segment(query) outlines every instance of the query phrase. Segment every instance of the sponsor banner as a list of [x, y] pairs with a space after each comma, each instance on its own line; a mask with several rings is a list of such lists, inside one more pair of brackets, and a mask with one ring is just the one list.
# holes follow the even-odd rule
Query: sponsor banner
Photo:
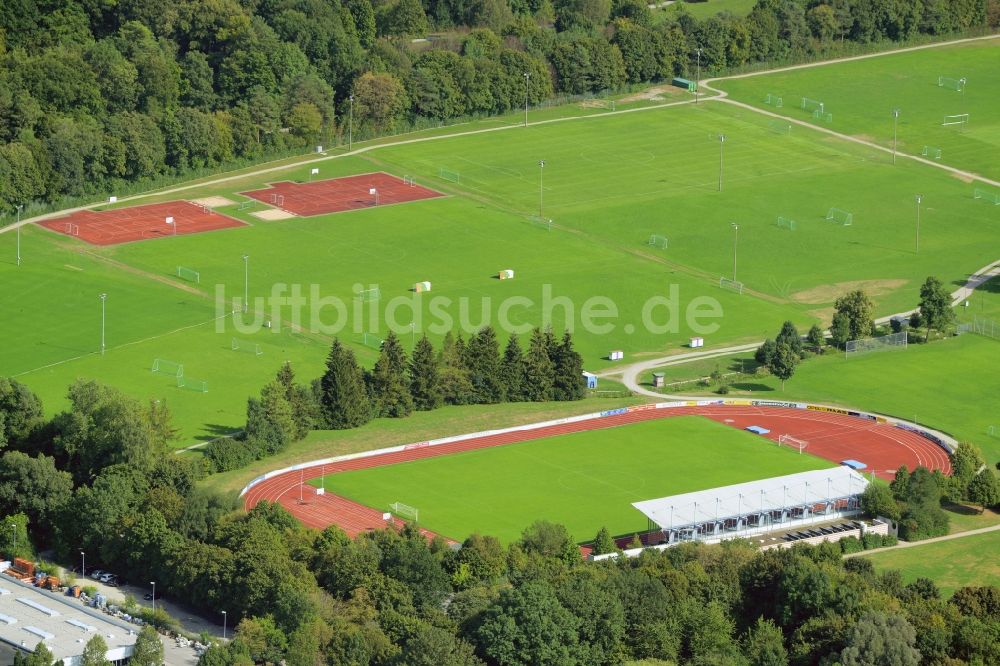
[[806, 408], [808, 410], [819, 411], [833, 413], [845, 415], [849, 415], [850, 412], [848, 410], [820, 405], [807, 405]]
[[629, 408], [618, 408], [618, 409], [602, 411], [599, 415], [600, 418], [625, 414], [629, 412]]
[[728, 405], [733, 406], [751, 406], [753, 403], [749, 400], [724, 400], [714, 404]]
[[877, 421], [876, 417], [873, 415], [856, 411], [848, 411], [847, 414], [854, 417], [872, 421]]
[[408, 444], [403, 447], [403, 450], [410, 450], [427, 447], [432, 444], [428, 441], [423, 441], [425, 442], [420, 442]]
[[801, 407], [800, 403], [782, 401], [760, 400], [755, 400], [751, 401], [751, 406], [790, 408], [799, 408]]
[[686, 405], [697, 404], [693, 402], [665, 402], [661, 403], [656, 403], [655, 406], [656, 409], [671, 408], [677, 408], [682, 407]]
[[633, 406], [626, 409], [627, 412], [636, 412], [649, 410], [657, 408], [657, 404], [646, 404]]
[[927, 439], [940, 447], [950, 454], [953, 453], [952, 448], [945, 441], [933, 434], [920, 428], [904, 423], [897, 422], [893, 425], [898, 428], [911, 432]]

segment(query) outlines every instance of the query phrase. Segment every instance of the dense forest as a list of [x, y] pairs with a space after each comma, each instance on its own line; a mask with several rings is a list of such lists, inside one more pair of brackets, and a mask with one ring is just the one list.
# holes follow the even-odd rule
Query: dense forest
[[349, 124], [357, 138], [459, 117], [500, 113], [561, 94], [588, 94], [692, 72], [697, 48], [706, 73], [762, 62], [784, 62], [849, 51], [852, 44], [907, 41], [921, 35], [944, 36], [1000, 24], [1000, 0], [760, 0], [746, 18], [723, 14], [699, 21], [684, 12], [654, 15], [643, 0], [118, 0], [5, 0], [0, 8], [0, 212], [9, 214], [15, 206], [57, 202], [138, 188], [226, 164], [251, 161], [342, 140]]

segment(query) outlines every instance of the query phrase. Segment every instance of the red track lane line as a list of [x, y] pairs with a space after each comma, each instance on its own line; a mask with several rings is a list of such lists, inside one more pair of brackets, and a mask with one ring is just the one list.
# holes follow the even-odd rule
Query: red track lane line
[[[264, 500], [280, 503], [307, 526], [318, 528], [336, 524], [353, 537], [363, 531], [386, 528], [381, 512], [333, 494], [317, 495], [313, 486], [300, 487], [300, 480], [311, 480], [322, 475], [393, 464], [566, 434], [614, 427], [654, 419], [688, 415], [700, 415], [741, 430], [750, 425], [760, 425], [772, 430], [767, 438], [776, 442], [780, 434], [789, 434], [809, 441], [808, 452], [834, 462], [852, 458], [867, 462], [869, 470], [882, 478], [890, 479], [898, 466], [904, 464], [911, 468], [920, 465], [950, 473], [950, 459], [941, 448], [917, 434], [885, 423], [877, 423], [838, 413], [777, 407], [739, 406], [685, 406], [676, 408], [639, 410], [612, 416], [527, 430], [519, 430], [474, 438], [432, 447], [420, 447], [288, 472], [266, 480], [249, 489], [244, 498], [244, 505], [247, 510]], [[299, 503], [300, 492], [309, 495], [308, 501]]]

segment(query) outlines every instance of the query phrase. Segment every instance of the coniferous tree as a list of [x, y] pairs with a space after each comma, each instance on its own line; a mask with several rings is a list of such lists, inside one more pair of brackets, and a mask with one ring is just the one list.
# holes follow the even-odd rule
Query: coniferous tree
[[282, 366], [277, 375], [277, 380], [284, 389], [285, 397], [292, 410], [293, 419], [295, 423], [295, 441], [300, 440], [307, 436], [310, 430], [314, 427], [315, 413], [313, 397], [310, 391], [305, 387], [295, 383], [295, 375], [290, 363], [286, 362]]
[[425, 334], [417, 343], [412, 354], [409, 367], [410, 377], [410, 389], [415, 409], [423, 411], [437, 409], [443, 402], [442, 390], [437, 358], [436, 360], [433, 347]]
[[554, 381], [554, 366], [549, 356], [547, 337], [540, 329], [536, 328], [532, 333], [527, 352], [524, 359], [524, 368], [525, 372], [524, 391], [525, 399], [537, 402], [551, 400]]
[[320, 401], [326, 426], [332, 429], [344, 429], [357, 427], [370, 421], [372, 417], [372, 409], [366, 389], [362, 371], [358, 365], [353, 352], [342, 345], [339, 340], [335, 338], [326, 365], [326, 371], [320, 381]]
[[796, 327], [792, 321], [785, 321], [779, 333], [774, 340], [777, 345], [784, 343], [788, 345], [794, 353], [801, 354], [802, 348], [802, 340]]
[[492, 404], [504, 401], [504, 389], [500, 370], [501, 366], [498, 340], [494, 329], [490, 326], [486, 326], [473, 336], [466, 347], [464, 356], [469, 372], [469, 377], [472, 384], [474, 402], [482, 404]]
[[554, 388], [554, 399], [562, 401], [580, 400], [584, 397], [586, 389], [585, 380], [583, 376], [583, 364], [582, 357], [573, 349], [572, 336], [567, 330], [556, 350]]
[[501, 366], [501, 374], [507, 402], [519, 402], [525, 400], [525, 366], [523, 353], [516, 335], [511, 335], [505, 348]]
[[407, 362], [406, 354], [395, 332], [389, 331], [381, 346], [380, 355], [370, 376], [370, 386], [377, 415], [395, 418], [408, 416], [413, 411], [413, 401], [406, 376]]
[[448, 404], [456, 405], [469, 404], [472, 400], [472, 385], [467, 367], [465, 363], [465, 345], [460, 333], [457, 339], [449, 330], [443, 341], [438, 360], [440, 385], [443, 400]]

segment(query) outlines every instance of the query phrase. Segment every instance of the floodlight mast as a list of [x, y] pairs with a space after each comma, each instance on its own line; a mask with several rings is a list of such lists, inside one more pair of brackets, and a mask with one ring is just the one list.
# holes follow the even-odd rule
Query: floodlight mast
[[524, 126], [527, 127], [528, 121], [528, 107], [529, 85], [530, 73], [526, 72], [524, 73], [525, 85], [525, 94], [524, 117]]
[[736, 223], [731, 223], [731, 226], [734, 231], [734, 242], [733, 265], [733, 281], [736, 282], [737, 272], [737, 261], [738, 239], [738, 235], [739, 225]]
[[916, 225], [915, 248], [915, 252], [919, 254], [920, 230], [920, 216], [922, 199], [922, 195], [918, 194], [915, 198], [916, 204]]
[[540, 174], [539, 203], [539, 220], [544, 219], [543, 212], [543, 175], [545, 163], [544, 159], [539, 161]]
[[16, 226], [16, 266], [21, 266], [20, 237], [20, 215], [23, 208], [23, 204], [19, 204], [16, 208], [17, 213]]
[[895, 108], [892, 110], [893, 118], [893, 164], [896, 165], [897, 143], [897, 123], [899, 115], [901, 110], [899, 108]]
[[718, 190], [720, 193], [723, 189], [723, 150], [725, 138], [726, 138], [724, 134], [721, 134], [718, 136], [720, 144], [719, 177]]
[[697, 64], [696, 83], [695, 81], [696, 89], [695, 88], [696, 95], [696, 104], [700, 103], [699, 102], [700, 92], [700, 69], [701, 47], [696, 48], [697, 58]]

